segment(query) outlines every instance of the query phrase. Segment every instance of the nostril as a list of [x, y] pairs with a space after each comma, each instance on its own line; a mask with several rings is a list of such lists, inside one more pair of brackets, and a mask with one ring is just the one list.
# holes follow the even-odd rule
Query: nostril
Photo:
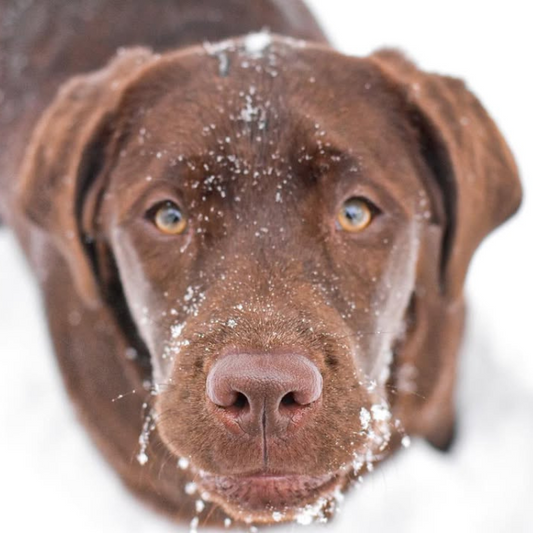
[[233, 407], [240, 410], [243, 410], [248, 407], [249, 403], [247, 397], [242, 393], [238, 392], [236, 396], [235, 400], [231, 407]]
[[298, 403], [296, 400], [293, 392], [290, 392], [285, 395], [281, 400], [281, 405], [289, 407], [291, 406], [298, 405]]

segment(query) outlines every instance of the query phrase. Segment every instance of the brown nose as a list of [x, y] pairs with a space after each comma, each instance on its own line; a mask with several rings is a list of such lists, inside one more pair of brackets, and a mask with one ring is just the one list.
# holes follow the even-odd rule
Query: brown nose
[[216, 362], [208, 374], [206, 386], [206, 393], [216, 414], [231, 431], [240, 430], [255, 436], [263, 431], [270, 436], [301, 428], [316, 410], [318, 402], [322, 394], [322, 377], [317, 367], [304, 355], [289, 353], [264, 353], [258, 354], [234, 353], [224, 356]]

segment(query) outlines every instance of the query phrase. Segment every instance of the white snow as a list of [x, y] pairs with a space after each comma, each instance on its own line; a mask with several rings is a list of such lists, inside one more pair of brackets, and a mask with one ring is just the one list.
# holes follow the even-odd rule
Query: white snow
[[198, 514], [202, 513], [205, 508], [205, 503], [203, 500], [199, 499], [200, 500], [196, 500], [195, 505], [195, 509]]
[[199, 523], [199, 517], [195, 517], [191, 520], [190, 525], [190, 530], [189, 528], [190, 533], [195, 533], [197, 530]]
[[197, 486], [194, 482], [190, 482], [185, 485], [185, 490], [186, 494], [191, 495], [195, 494], [197, 491]]
[[151, 409], [149, 409], [148, 405], [144, 403], [143, 408], [146, 411], [145, 418], [140, 436], [139, 437], [139, 451], [136, 458], [140, 465], [144, 465], [149, 461], [149, 457], [147, 452], [151, 433], [153, 432], [156, 426], [156, 416], [155, 412]]
[[371, 416], [369, 411], [365, 408], [363, 406], [360, 411], [360, 421], [362, 429], [364, 430], [368, 429], [371, 420]]
[[266, 31], [260, 31], [262, 32], [252, 33], [247, 36], [244, 41], [244, 44], [246, 52], [253, 57], [260, 57], [263, 53], [268, 47], [272, 41], [270, 33]]
[[[345, 533], [389, 532], [400, 533], [470, 533], [476, 531], [525, 533], [531, 530], [531, 503], [533, 499], [533, 369], [531, 331], [533, 206], [531, 180], [533, 161], [529, 129], [533, 116], [531, 101], [533, 81], [522, 65], [529, 64], [529, 51], [533, 46], [525, 2], [518, 0], [497, 4], [451, 0], [439, 14], [439, 24], [434, 23], [433, 3], [419, 1], [354, 3], [349, 0], [309, 1], [343, 51], [361, 55], [386, 44], [403, 47], [425, 68], [465, 77], [497, 121], [513, 149], [526, 182], [526, 205], [518, 216], [488, 239], [474, 260], [468, 282], [470, 319], [459, 376], [459, 438], [452, 454], [441, 454], [417, 438], [393, 460], [378, 467], [345, 501], [336, 520], [325, 526], [307, 526], [306, 531]], [[4, 459], [2, 469], [3, 490], [0, 529], [25, 533], [39, 530], [85, 533], [165, 533], [189, 531], [189, 523], [177, 526], [160, 517], [129, 494], [97, 452], [76, 419], [53, 358], [36, 287], [9, 235], [0, 229], [0, 354], [4, 379], [0, 391], [0, 456]], [[294, 531], [299, 526], [281, 526], [280, 533]], [[499, 28], [499, 39], [494, 39], [494, 27]], [[479, 24], [479, 11], [483, 12], [483, 24]]]
[[189, 468], [190, 462], [187, 458], [186, 458], [183, 457], [178, 460], [178, 467], [182, 470], [186, 470]]

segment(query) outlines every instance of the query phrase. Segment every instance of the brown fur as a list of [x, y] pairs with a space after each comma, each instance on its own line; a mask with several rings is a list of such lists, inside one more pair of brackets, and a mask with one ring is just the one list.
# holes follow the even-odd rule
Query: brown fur
[[[288, 437], [268, 437], [268, 469], [317, 478], [334, 473], [336, 485], [346, 489], [353, 479], [396, 449], [405, 434], [422, 436], [444, 449], [453, 437], [455, 371], [464, 318], [463, 284], [471, 256], [484, 236], [518, 209], [521, 192], [512, 156], [492, 120], [460, 80], [423, 73], [395, 51], [381, 51], [367, 58], [346, 58], [325, 45], [274, 36], [270, 45], [258, 53], [248, 50], [246, 38], [210, 46], [190, 46], [158, 55], [143, 47], [121, 52], [98, 72], [78, 76], [65, 83], [48, 106], [46, 90], [28, 113], [41, 116], [36, 125], [20, 111], [18, 123], [33, 129], [30, 143], [19, 135], [1, 155], [17, 172], [15, 181], [4, 175], [3, 215], [16, 230], [41, 282], [52, 335], [67, 387], [97, 444], [131, 489], [176, 518], [193, 518], [195, 497], [184, 494], [183, 486], [194, 478], [210, 490], [199, 472], [233, 477], [263, 468], [264, 441], [245, 434], [232, 435], [211, 416], [205, 397], [206, 374], [223, 351], [233, 348], [266, 352], [289, 348], [304, 352], [319, 369], [324, 379], [323, 403], [306, 427]], [[317, 27], [299, 2], [290, 5], [300, 13], [296, 24], [280, 2], [259, 2], [234, 26], [224, 17], [207, 32], [200, 25], [191, 37], [165, 41], [164, 48], [235, 35], [265, 25], [285, 35], [323, 41]], [[333, 224], [338, 206], [349, 196], [366, 196], [381, 211], [366, 232], [346, 236]], [[169, 198], [181, 203], [190, 218], [188, 233], [173, 237], [160, 235], [144, 216], [151, 204]], [[236, 519], [272, 522], [272, 509], [242, 509], [213, 490], [201, 522], [220, 523], [226, 513]], [[102, 62], [106, 52], [120, 44], [161, 44], [149, 33], [147, 21], [144, 33], [112, 38], [98, 54], [69, 36], [86, 69]], [[152, 410], [157, 419], [143, 466], [135, 460], [144, 415]], [[366, 428], [360, 413], [377, 405], [390, 407], [391, 419]], [[175, 466], [178, 457], [190, 458], [193, 468], [183, 472]], [[298, 507], [314, 502], [316, 490], [299, 496]], [[294, 518], [295, 508], [286, 509], [285, 519]], [[25, 142], [24, 156], [15, 148]], [[243, 9], [252, 3], [232, 2]], [[237, 502], [248, 497], [236, 491]]]

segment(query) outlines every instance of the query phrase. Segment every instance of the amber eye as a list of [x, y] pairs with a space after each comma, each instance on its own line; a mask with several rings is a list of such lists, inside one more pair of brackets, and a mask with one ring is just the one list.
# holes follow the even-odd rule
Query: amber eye
[[370, 224], [373, 218], [373, 210], [370, 203], [361, 198], [351, 198], [344, 203], [338, 213], [337, 218], [339, 226], [344, 230], [353, 233], [359, 232], [367, 228]]
[[155, 207], [151, 215], [156, 226], [161, 232], [170, 235], [175, 235], [183, 233], [187, 226], [186, 218], [178, 206], [173, 201], [167, 201]]

